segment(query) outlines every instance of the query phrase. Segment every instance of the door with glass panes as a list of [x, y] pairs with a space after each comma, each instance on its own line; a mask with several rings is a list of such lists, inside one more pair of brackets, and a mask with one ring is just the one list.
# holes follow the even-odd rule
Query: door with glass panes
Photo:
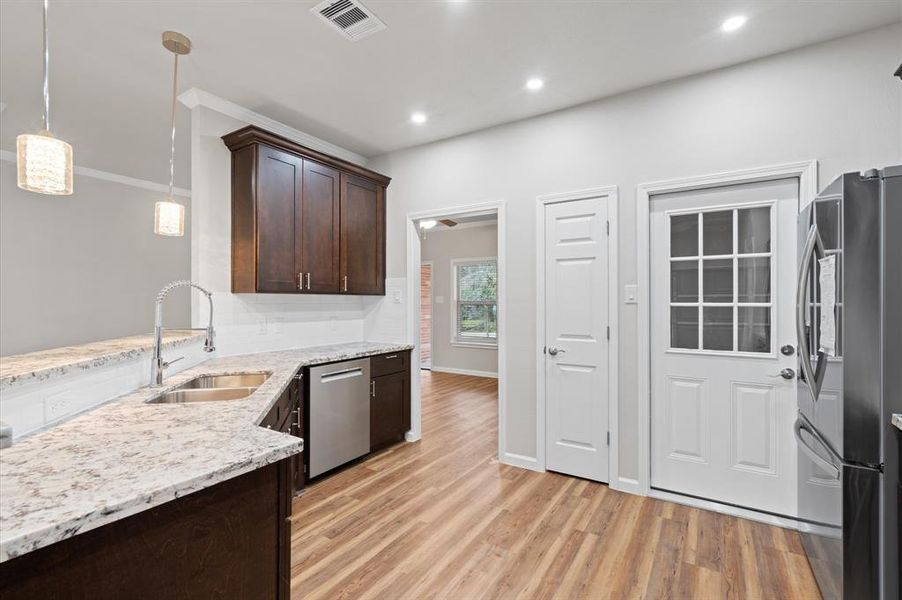
[[792, 430], [796, 409], [796, 364], [793, 314], [796, 261], [796, 221], [798, 213], [798, 180], [785, 179], [656, 195], [651, 198], [650, 224], [651, 412], [651, 484], [654, 488], [783, 515], [796, 515], [796, 453]]

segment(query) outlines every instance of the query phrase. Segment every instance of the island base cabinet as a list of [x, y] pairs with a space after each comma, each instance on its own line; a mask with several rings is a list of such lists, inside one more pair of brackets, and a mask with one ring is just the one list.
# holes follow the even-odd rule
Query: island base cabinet
[[44, 598], [67, 599], [235, 598], [258, 599], [289, 598], [290, 564], [290, 511], [291, 485], [290, 460], [283, 460], [90, 531], [0, 563], [0, 595], [4, 600]]

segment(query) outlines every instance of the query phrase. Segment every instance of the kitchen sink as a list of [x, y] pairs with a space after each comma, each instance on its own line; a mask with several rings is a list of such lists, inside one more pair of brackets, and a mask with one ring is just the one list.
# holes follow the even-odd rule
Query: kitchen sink
[[218, 375], [205, 375], [194, 378], [176, 388], [176, 390], [189, 389], [232, 388], [244, 388], [248, 387], [255, 388], [265, 382], [272, 375], [268, 372], [249, 372], [245, 373]]
[[244, 373], [221, 375], [203, 375], [190, 380], [170, 391], [148, 401], [148, 403], [184, 403], [225, 401], [242, 399], [250, 395], [264, 382], [271, 376], [271, 372], [250, 372]]
[[237, 400], [251, 395], [256, 389], [255, 387], [240, 387], [236, 388], [200, 389], [179, 389], [173, 390], [149, 401], [149, 403], [180, 403], [207, 402]]

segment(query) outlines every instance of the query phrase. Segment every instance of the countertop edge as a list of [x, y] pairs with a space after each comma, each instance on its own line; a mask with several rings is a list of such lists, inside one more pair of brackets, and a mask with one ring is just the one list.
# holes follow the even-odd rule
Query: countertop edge
[[[294, 438], [286, 446], [271, 450], [258, 458], [231, 466], [206, 477], [198, 477], [192, 480], [174, 483], [168, 487], [142, 494], [116, 505], [109, 505], [80, 517], [61, 522], [51, 527], [31, 531], [14, 538], [4, 540], [0, 548], [0, 563], [4, 562], [123, 519], [156, 507], [284, 459], [303, 451], [304, 447], [304, 439]], [[284, 434], [278, 434], [284, 437], [290, 437]]]
[[[44, 382], [64, 376], [74, 372], [84, 372], [101, 367], [110, 366], [137, 359], [150, 354], [153, 348], [153, 343], [149, 342], [130, 349], [77, 359], [67, 363], [38, 369], [31, 371], [0, 377], [0, 390], [6, 390], [30, 383], [37, 382]], [[205, 334], [201, 332], [186, 332], [184, 336], [177, 339], [164, 340], [162, 347], [168, 349], [182, 347], [203, 339]], [[8, 359], [13, 357], [1, 357]], [[124, 340], [129, 338], [120, 338]]]
[[891, 421], [892, 425], [896, 427], [897, 429], [902, 430], [902, 413], [896, 413], [892, 415]]

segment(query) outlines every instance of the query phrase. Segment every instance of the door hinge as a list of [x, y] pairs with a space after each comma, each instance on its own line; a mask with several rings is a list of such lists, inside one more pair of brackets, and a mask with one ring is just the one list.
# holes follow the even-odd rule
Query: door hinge
[[606, 232], [608, 236], [610, 233], [610, 222], [608, 219], [606, 222]]
[[607, 434], [606, 438], [607, 446], [610, 446], [610, 440], [611, 436], [610, 435], [610, 431], [608, 431]]
[[610, 340], [610, 326], [606, 326], [606, 339], [609, 340]]

